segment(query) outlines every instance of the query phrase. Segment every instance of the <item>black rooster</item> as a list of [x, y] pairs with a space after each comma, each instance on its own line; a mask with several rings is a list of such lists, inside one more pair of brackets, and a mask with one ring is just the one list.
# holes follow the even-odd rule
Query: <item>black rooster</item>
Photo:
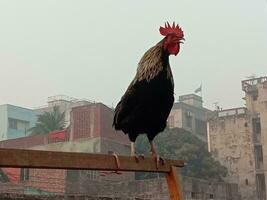
[[133, 80], [130, 84], [127, 90], [116, 107], [113, 124], [116, 130], [121, 130], [128, 135], [131, 142], [131, 156], [134, 156], [138, 162], [138, 157], [135, 151], [135, 140], [139, 134], [146, 134], [150, 142], [152, 155], [156, 159], [157, 167], [159, 162], [165, 162], [157, 155], [153, 141], [154, 137], [160, 132], [164, 130], [166, 126], [166, 122], [174, 101], [174, 85], [172, 73], [169, 62], [169, 55], [178, 55], [180, 48], [180, 44], [184, 39], [184, 35], [182, 29], [174, 23], [172, 26], [167, 22], [164, 27], [160, 27], [159, 31], [165, 38], [148, 50], [141, 59], [138, 65], [137, 72]]

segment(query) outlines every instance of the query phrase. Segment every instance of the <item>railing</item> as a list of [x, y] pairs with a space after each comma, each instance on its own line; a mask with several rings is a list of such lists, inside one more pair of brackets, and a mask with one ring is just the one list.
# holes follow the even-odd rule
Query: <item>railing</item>
[[33, 150], [11, 149], [6, 149], [0, 148], [0, 167], [27, 168], [61, 169], [89, 170], [121, 171], [133, 171], [152, 172], [165, 173], [167, 174], [166, 178], [170, 194], [171, 200], [179, 200], [183, 199], [178, 176], [176, 172], [176, 167], [184, 167], [184, 162], [180, 160], [165, 160], [165, 164], [163, 165], [156, 166], [154, 159], [150, 158], [146, 158], [143, 160], [137, 163], [134, 158], [125, 156], [118, 156], [120, 163], [119, 169], [116, 163], [114, 156], [110, 155], [94, 154], [83, 153], [63, 152], [43, 151]]
[[257, 89], [256, 86], [257, 84], [262, 83], [266, 81], [267, 81], [267, 76], [263, 77], [262, 77], [250, 79], [242, 81], [242, 90], [246, 92], [252, 92], [256, 90]]
[[246, 114], [247, 110], [245, 107], [238, 107], [240, 108], [225, 109], [227, 110], [218, 111], [218, 117], [224, 117], [238, 115], [242, 115]]

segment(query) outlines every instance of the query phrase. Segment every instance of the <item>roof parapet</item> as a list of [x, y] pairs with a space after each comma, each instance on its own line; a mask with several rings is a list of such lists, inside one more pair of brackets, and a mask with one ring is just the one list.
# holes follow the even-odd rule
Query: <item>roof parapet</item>
[[247, 93], [254, 92], [258, 91], [257, 90], [257, 85], [263, 83], [267, 81], [267, 76], [263, 77], [255, 78], [244, 80], [240, 83], [242, 83], [242, 90]]

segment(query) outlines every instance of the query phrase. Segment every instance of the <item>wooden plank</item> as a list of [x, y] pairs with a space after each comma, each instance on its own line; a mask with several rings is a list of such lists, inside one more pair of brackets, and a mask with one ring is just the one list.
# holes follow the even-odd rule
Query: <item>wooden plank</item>
[[123, 156], [119, 156], [120, 164], [120, 169], [117, 168], [114, 156], [110, 155], [96, 154], [85, 153], [63, 152], [44, 151], [36, 150], [9, 149], [0, 148], [0, 167], [28, 168], [36, 168], [59, 169], [75, 169], [88, 170], [127, 171], [133, 171], [156, 172], [170, 172], [171, 166], [182, 167], [184, 166], [184, 162], [180, 160], [166, 160], [165, 165], [161, 166], [157, 169], [154, 159], [150, 158], [140, 159], [140, 163], [136, 163], [135, 159], [131, 157]]
[[167, 175], [166, 178], [169, 190], [171, 200], [183, 200], [183, 195], [181, 189], [180, 181], [176, 172], [176, 168], [173, 166], [171, 166], [171, 170], [170, 171]]

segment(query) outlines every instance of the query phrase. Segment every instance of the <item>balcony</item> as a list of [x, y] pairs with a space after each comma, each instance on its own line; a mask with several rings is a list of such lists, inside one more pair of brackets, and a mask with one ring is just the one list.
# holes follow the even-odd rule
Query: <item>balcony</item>
[[218, 111], [218, 117], [225, 117], [232, 116], [241, 115], [245, 115], [247, 111], [248, 110], [244, 107], [240, 107], [240, 108], [227, 109], [227, 110]]
[[246, 93], [250, 93], [257, 92], [257, 85], [266, 81], [267, 81], [267, 76], [263, 77], [262, 77], [250, 79], [242, 81], [242, 90], [246, 92]]

